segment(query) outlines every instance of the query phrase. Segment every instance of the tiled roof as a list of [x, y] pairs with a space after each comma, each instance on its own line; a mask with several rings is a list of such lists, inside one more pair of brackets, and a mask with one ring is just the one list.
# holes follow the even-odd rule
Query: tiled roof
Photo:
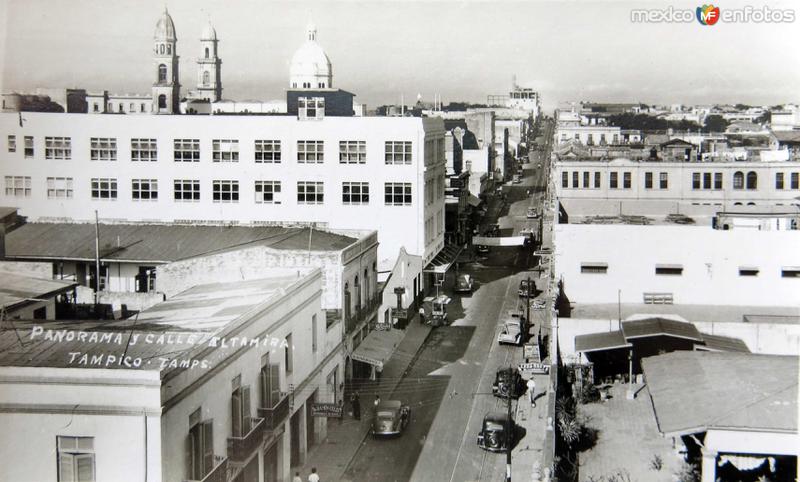
[[[100, 224], [100, 257], [105, 260], [169, 262], [237, 247], [253, 243], [259, 243], [274, 249], [297, 250], [309, 250], [309, 228], [275, 227], [150, 225], [141, 224]], [[93, 224], [51, 223], [28, 223], [6, 234], [6, 256], [14, 258], [94, 259], [95, 228]], [[314, 229], [311, 234], [310, 247], [311, 251], [339, 251], [356, 242], [355, 238]]]
[[749, 349], [742, 339], [717, 335], [701, 334], [704, 344], [696, 346], [696, 349], [704, 349], [710, 351], [716, 351], [750, 353]]
[[741, 353], [694, 351], [677, 351], [672, 353], [642, 359], [642, 363], [660, 433], [669, 436], [704, 432], [711, 428], [782, 432], [796, 432], [798, 427], [798, 356], [757, 355]]

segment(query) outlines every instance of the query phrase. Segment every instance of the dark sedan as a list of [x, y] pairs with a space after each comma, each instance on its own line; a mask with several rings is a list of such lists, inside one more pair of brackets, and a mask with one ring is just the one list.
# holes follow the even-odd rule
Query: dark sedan
[[513, 440], [514, 422], [505, 412], [488, 412], [483, 420], [482, 426], [477, 438], [477, 445], [482, 449], [493, 452], [504, 452], [510, 448]]
[[376, 407], [371, 428], [371, 434], [375, 436], [382, 436], [399, 435], [406, 427], [410, 418], [410, 408], [399, 401], [394, 400], [380, 402]]

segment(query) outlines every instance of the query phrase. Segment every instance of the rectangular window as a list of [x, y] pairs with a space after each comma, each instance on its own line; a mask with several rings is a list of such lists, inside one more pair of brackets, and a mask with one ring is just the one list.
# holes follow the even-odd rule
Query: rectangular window
[[248, 434], [250, 430], [251, 413], [250, 408], [250, 386], [240, 386], [241, 379], [238, 375], [234, 381], [234, 388], [232, 389], [231, 400], [232, 437], [241, 438]]
[[692, 188], [693, 190], [697, 190], [701, 189], [701, 173], [697, 172], [693, 172], [695, 173], [692, 173]]
[[758, 276], [759, 272], [759, 269], [755, 267], [740, 267], [739, 270], [739, 276]]
[[655, 270], [655, 275], [678, 275], [678, 276], [682, 275], [683, 267], [680, 265], [656, 265]]
[[595, 172], [594, 175], [594, 188], [596, 189], [600, 189], [601, 187], [601, 172]]
[[645, 189], [652, 189], [653, 185], [653, 173], [651, 172], [646, 172], [645, 175], [645, 180], [644, 185]]
[[572, 174], [572, 187], [574, 188], [578, 188], [579, 186], [579, 172], [577, 171], [573, 171]]
[[366, 182], [342, 182], [342, 202], [346, 205], [361, 205], [369, 203], [369, 184]]
[[32, 136], [24, 136], [24, 158], [34, 158], [34, 144]]
[[281, 140], [255, 140], [255, 163], [279, 163], [281, 160]]
[[366, 146], [365, 141], [339, 141], [339, 162], [345, 164], [364, 164], [366, 161]]
[[322, 163], [324, 159], [324, 141], [305, 141], [297, 140], [297, 161], [300, 163]]
[[117, 143], [116, 138], [90, 138], [90, 160], [95, 161], [117, 161]]
[[703, 173], [703, 189], [706, 190], [712, 189], [712, 185], [711, 178], [712, 173]]
[[563, 171], [562, 174], [562, 188], [569, 188], [569, 174], [567, 171]]
[[16, 136], [14, 135], [8, 135], [8, 141], [7, 145], [8, 151], [9, 152], [11, 153], [16, 152]]
[[200, 144], [199, 139], [175, 139], [173, 147], [174, 159], [175, 162], [199, 162], [200, 158]]
[[261, 407], [268, 408], [273, 408], [281, 401], [280, 382], [280, 368], [278, 363], [269, 363], [269, 353], [262, 356], [262, 366], [259, 374], [260, 378], [260, 384], [261, 392], [260, 396], [261, 402]]
[[796, 190], [799, 188], [800, 178], [800, 173], [794, 172], [790, 174], [790, 186], [792, 190]]
[[616, 172], [610, 172], [609, 175], [609, 187], [612, 189], [617, 189], [618, 187], [618, 173]]
[[135, 201], [154, 201], [158, 199], [158, 194], [157, 179], [132, 179], [132, 199]]
[[626, 189], [630, 189], [631, 187], [631, 173], [629, 172], [624, 172], [623, 175], [623, 188]]
[[239, 140], [221, 139], [212, 139], [212, 158], [213, 162], [239, 162]]
[[316, 120], [324, 118], [325, 112], [325, 100], [321, 97], [298, 97], [298, 119], [303, 120], [310, 120], [308, 119]]
[[411, 183], [385, 183], [385, 205], [404, 206], [411, 205], [412, 201], [412, 187]]
[[6, 196], [21, 197], [31, 197], [31, 176], [5, 176], [5, 192]]
[[190, 416], [190, 427], [188, 439], [189, 451], [189, 458], [188, 462], [189, 468], [188, 478], [192, 480], [202, 480], [205, 476], [211, 472], [215, 465], [215, 460], [213, 448], [213, 420], [201, 421], [200, 409]]
[[136, 162], [140, 161], [143, 162], [153, 162], [157, 161], [157, 144], [156, 139], [148, 138], [133, 138], [131, 141], [131, 161]]
[[784, 189], [784, 173], [775, 173], [775, 188], [776, 190], [780, 190]]
[[117, 180], [114, 178], [91, 178], [91, 195], [92, 199], [103, 199], [116, 200], [117, 196]]
[[47, 197], [53, 199], [63, 198], [64, 199], [68, 199], [73, 197], [73, 178], [69, 177], [47, 177], [46, 181], [47, 183]]
[[659, 175], [659, 189], [668, 189], [668, 173], [666, 172], [660, 172]]
[[71, 137], [45, 137], [45, 159], [66, 160], [71, 159]]
[[582, 187], [585, 188], [589, 188], [590, 182], [590, 172], [586, 171], [582, 173], [583, 181]]
[[324, 201], [324, 189], [323, 182], [313, 182], [299, 181], [297, 184], [297, 202], [300, 204], [322, 204]]
[[182, 180], [174, 180], [174, 201], [200, 201], [200, 180], [192, 180], [184, 179]]
[[270, 204], [280, 204], [280, 202], [277, 198], [277, 194], [281, 193], [281, 185], [280, 181], [255, 181], [255, 202], [261, 204], [261, 203]]
[[212, 200], [216, 203], [234, 203], [239, 201], [239, 183], [235, 180], [212, 180]]
[[581, 263], [581, 273], [603, 274], [607, 274], [608, 267], [607, 263]]
[[723, 187], [723, 178], [722, 173], [714, 173], [714, 189], [717, 190], [721, 190]]
[[412, 143], [409, 141], [385, 141], [385, 164], [411, 164], [412, 160]]
[[93, 482], [96, 480], [95, 475], [95, 466], [94, 437], [57, 436], [57, 452], [58, 480], [61, 482]]
[[285, 353], [285, 370], [287, 374], [291, 373], [293, 370], [293, 353], [292, 334], [288, 334], [285, 339], [286, 344]]
[[317, 323], [317, 315], [313, 313], [312, 318], [312, 352], [316, 353], [318, 348], [318, 344]]

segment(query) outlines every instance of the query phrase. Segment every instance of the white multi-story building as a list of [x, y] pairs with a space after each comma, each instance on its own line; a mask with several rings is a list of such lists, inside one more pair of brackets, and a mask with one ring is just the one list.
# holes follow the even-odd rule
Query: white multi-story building
[[379, 231], [380, 259], [391, 265], [401, 246], [427, 263], [444, 247], [445, 162], [443, 121], [437, 118], [323, 117], [319, 111], [311, 121], [285, 116], [91, 116], [76, 114], [27, 113], [22, 127], [16, 114], [0, 114], [1, 141], [0, 170], [4, 183], [0, 204], [17, 207], [31, 221], [93, 221], [95, 209], [102, 222], [238, 223], [247, 225], [317, 223], [339, 229], [373, 229]]

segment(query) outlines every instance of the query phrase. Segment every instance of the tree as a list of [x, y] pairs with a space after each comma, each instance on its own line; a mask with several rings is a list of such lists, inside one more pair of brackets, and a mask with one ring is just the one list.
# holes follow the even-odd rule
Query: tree
[[705, 118], [704, 132], [724, 132], [728, 126], [729, 122], [719, 115], [710, 115]]

